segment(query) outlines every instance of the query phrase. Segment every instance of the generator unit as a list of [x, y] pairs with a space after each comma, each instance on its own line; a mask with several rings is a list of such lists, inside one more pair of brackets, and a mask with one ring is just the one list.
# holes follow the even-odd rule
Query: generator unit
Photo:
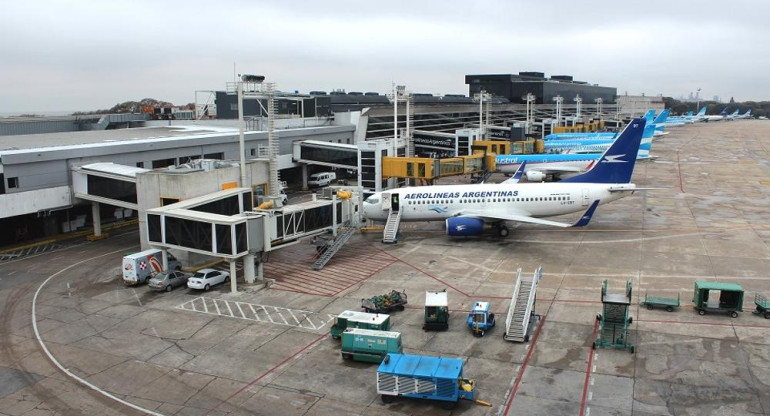
[[390, 316], [386, 314], [375, 314], [349, 310], [344, 311], [334, 318], [334, 322], [330, 329], [331, 336], [335, 339], [339, 339], [344, 331], [348, 328], [355, 328], [388, 331], [390, 328]]
[[402, 353], [403, 349], [401, 339], [401, 334], [398, 332], [382, 331], [353, 328], [348, 328], [342, 334], [342, 346], [341, 355], [343, 359], [367, 362], [381, 363], [384, 357], [389, 353]]
[[426, 291], [426, 296], [424, 316], [424, 322], [423, 329], [427, 331], [432, 330], [447, 330], [448, 328], [449, 317], [448, 298], [446, 290], [438, 292], [430, 291]]

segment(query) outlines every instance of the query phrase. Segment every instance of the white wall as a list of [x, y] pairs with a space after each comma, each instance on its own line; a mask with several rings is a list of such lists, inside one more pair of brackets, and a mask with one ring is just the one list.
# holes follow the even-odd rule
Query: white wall
[[61, 186], [57, 187], [0, 195], [0, 218], [4, 218], [27, 214], [57, 208], [66, 207], [72, 204], [72, 194], [69, 186]]

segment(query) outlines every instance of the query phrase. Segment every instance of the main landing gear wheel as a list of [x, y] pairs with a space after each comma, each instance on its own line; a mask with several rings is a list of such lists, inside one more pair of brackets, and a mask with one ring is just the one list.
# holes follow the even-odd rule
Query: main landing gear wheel
[[498, 235], [503, 238], [507, 237], [508, 236], [510, 232], [506, 225], [502, 225], [500, 226], [498, 226]]

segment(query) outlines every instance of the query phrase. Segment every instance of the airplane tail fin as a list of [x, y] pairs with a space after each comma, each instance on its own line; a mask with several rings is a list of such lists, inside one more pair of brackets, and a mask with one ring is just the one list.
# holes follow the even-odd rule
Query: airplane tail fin
[[692, 117], [693, 115], [693, 111], [688, 111], [686, 115], [688, 117]]
[[655, 115], [655, 110], [648, 110], [643, 117], [647, 122], [648, 123], [652, 123], [654, 119]]
[[656, 126], [653, 124], [647, 124], [644, 128], [641, 141], [638, 152], [637, 157], [639, 159], [646, 159], [650, 157], [650, 152]]
[[701, 108], [697, 114], [697, 116], [704, 116], [706, 114], [707, 108], [706, 106], [705, 106]]
[[654, 119], [653, 123], [656, 124], [665, 123], [666, 120], [671, 110], [667, 109], [665, 110], [664, 110]]
[[725, 116], [729, 115], [728, 114], [728, 107], [725, 107], [720, 114], [720, 115]]
[[637, 118], [627, 125], [621, 134], [596, 162], [590, 170], [582, 174], [565, 179], [561, 182], [596, 183], [630, 183], [646, 123], [645, 119]]
[[742, 116], [746, 118], [750, 117], [751, 113], [751, 109], [748, 109], [744, 115]]

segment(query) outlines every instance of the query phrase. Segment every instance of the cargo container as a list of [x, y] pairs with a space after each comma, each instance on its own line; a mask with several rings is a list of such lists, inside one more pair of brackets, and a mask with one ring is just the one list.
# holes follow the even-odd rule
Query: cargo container
[[377, 388], [383, 402], [388, 403], [392, 402], [397, 396], [442, 401], [447, 409], [455, 408], [460, 399], [475, 400], [475, 380], [463, 379], [463, 360], [455, 358], [424, 356], [391, 353], [387, 355], [378, 368], [377, 373]]
[[744, 289], [739, 285], [734, 283], [712, 282], [694, 282], [694, 288], [693, 301], [695, 308], [701, 316], [708, 312], [728, 312], [732, 318], [738, 318], [738, 312], [743, 312]]
[[354, 328], [387, 331], [390, 329], [390, 316], [386, 314], [375, 314], [349, 310], [343, 312], [336, 317], [333, 324], [330, 329], [331, 336], [335, 339], [340, 339], [342, 333], [348, 328]]
[[353, 328], [348, 328], [342, 334], [342, 348], [341, 355], [343, 359], [368, 362], [380, 363], [388, 353], [402, 353], [403, 349], [401, 339], [401, 334], [397, 332], [383, 331]]

